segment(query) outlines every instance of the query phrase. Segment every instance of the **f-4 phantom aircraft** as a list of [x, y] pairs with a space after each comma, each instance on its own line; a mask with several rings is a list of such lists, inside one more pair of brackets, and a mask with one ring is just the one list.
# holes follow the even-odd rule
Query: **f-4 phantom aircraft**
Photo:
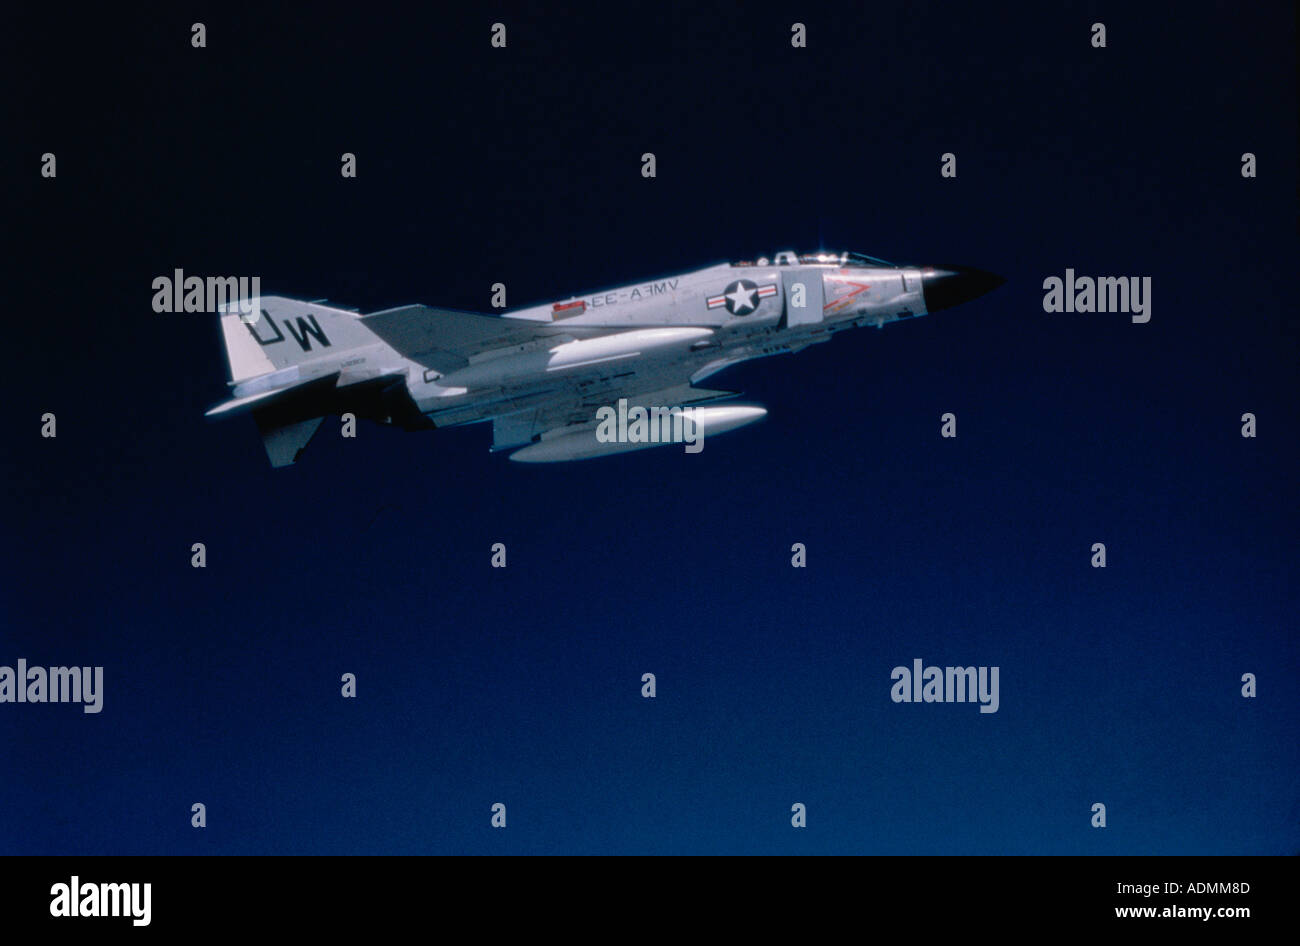
[[207, 411], [208, 418], [252, 413], [273, 468], [295, 463], [326, 416], [348, 414], [413, 431], [491, 421], [494, 451], [512, 450], [511, 459], [535, 463], [574, 460], [662, 445], [665, 441], [604, 440], [597, 435], [600, 408], [687, 409], [700, 435], [734, 429], [764, 417], [764, 408], [744, 405], [700, 406], [737, 397], [738, 393], [695, 387], [701, 381], [738, 362], [800, 350], [845, 329], [918, 317], [972, 300], [1004, 283], [997, 275], [961, 266], [902, 267], [858, 253], [781, 253], [772, 258], [725, 264], [493, 316], [413, 305], [368, 314], [277, 296], [261, 296], [253, 311], [241, 313], [230, 305], [220, 314], [233, 397]]

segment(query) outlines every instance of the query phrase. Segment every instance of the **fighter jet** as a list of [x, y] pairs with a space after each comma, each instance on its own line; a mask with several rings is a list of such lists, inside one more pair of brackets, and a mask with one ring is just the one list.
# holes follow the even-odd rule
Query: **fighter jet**
[[766, 415], [764, 407], [718, 403], [740, 395], [696, 385], [737, 362], [802, 350], [848, 328], [913, 319], [972, 300], [1005, 282], [993, 274], [963, 266], [903, 266], [852, 252], [800, 254], [786, 251], [769, 258], [729, 263], [493, 315], [409, 305], [362, 315], [342, 307], [265, 295], [245, 312], [227, 305], [220, 321], [229, 363], [231, 398], [206, 411], [210, 419], [251, 412], [273, 468], [294, 464], [326, 417], [347, 415], [415, 431], [491, 421], [493, 451], [511, 451], [512, 461], [555, 463], [683, 442], [750, 424]]

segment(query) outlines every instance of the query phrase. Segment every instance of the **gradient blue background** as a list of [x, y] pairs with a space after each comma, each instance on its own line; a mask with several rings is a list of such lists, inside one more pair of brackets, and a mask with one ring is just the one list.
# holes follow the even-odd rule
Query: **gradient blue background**
[[[104, 665], [105, 708], [0, 705], [0, 851], [8, 853], [1295, 853], [1300, 850], [1300, 650], [1296, 642], [1296, 98], [1293, 6], [1068, 7], [1013, 12], [924, 4], [793, 4], [775, 10], [611, 13], [350, 9], [235, 15], [215, 8], [140, 14], [14, 13], [4, 38], [15, 119], [5, 150], [11, 243], [6, 330], [3, 560], [0, 564], [0, 663]], [[213, 317], [153, 314], [151, 279], [172, 273], [261, 275], [263, 290], [373, 309], [414, 302], [484, 310], [497, 280], [517, 306], [723, 261], [825, 245], [908, 262], [974, 264], [1009, 279], [998, 292], [954, 311], [739, 367], [711, 380], [771, 409], [766, 422], [709, 442], [699, 457], [671, 449], [540, 469], [490, 455], [484, 426], [417, 435], [365, 425], [354, 442], [322, 433], [296, 468], [271, 471], [250, 420], [207, 425], [202, 411], [225, 396], [225, 365]], [[1001, 710], [890, 702], [890, 669], [913, 660], [1001, 667]], [[1078, 273], [1152, 276], [1152, 319], [1042, 312], [1043, 278]], [[788, 47], [793, 20], [808, 23], [809, 49]], [[38, 178], [43, 151], [58, 153], [58, 180]], [[1090, 48], [1089, 24], [1106, 21], [1110, 48]], [[493, 21], [508, 23], [508, 49], [488, 48]], [[192, 21], [207, 22], [208, 49], [189, 48]], [[1259, 179], [1240, 178], [1241, 152], [1258, 154]], [[958, 154], [958, 179], [939, 178], [943, 151]], [[340, 698], [341, 673], [358, 675], [359, 699]], [[44, 411], [58, 414], [57, 440], [38, 437]], [[338, 175], [343, 151], [358, 154], [358, 179]], [[938, 437], [943, 412], [958, 415], [957, 440]], [[1244, 411], [1260, 418], [1257, 440], [1238, 435]], [[640, 698], [641, 673], [658, 675], [658, 699]], [[495, 801], [508, 804], [509, 828], [488, 826]], [[658, 179], [639, 176], [643, 151], [658, 155]], [[488, 567], [495, 541], [508, 545], [508, 569]], [[1259, 698], [1240, 697], [1242, 673], [1258, 674]], [[790, 828], [792, 803], [808, 805], [808, 829]], [[807, 544], [808, 568], [790, 568], [791, 543]], [[1108, 545], [1108, 568], [1088, 567], [1095, 541]], [[194, 541], [207, 543], [208, 568], [189, 567]], [[207, 804], [208, 828], [189, 827], [193, 802]], [[1088, 826], [1096, 801], [1108, 805], [1108, 828]]]

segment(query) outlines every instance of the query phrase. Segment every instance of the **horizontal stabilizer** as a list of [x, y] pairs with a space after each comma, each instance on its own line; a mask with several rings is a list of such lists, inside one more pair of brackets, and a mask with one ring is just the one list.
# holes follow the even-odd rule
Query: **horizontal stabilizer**
[[324, 418], [320, 417], [276, 427], [267, 421], [267, 417], [255, 411], [254, 416], [257, 422], [271, 466], [277, 468], [293, 464], [301, 455], [321, 424]]
[[204, 413], [206, 417], [215, 419], [228, 415], [238, 414], [267, 407], [273, 404], [281, 404], [289, 400], [301, 400], [313, 395], [318, 396], [335, 390], [339, 375], [338, 371], [306, 381], [249, 394], [219, 403]]

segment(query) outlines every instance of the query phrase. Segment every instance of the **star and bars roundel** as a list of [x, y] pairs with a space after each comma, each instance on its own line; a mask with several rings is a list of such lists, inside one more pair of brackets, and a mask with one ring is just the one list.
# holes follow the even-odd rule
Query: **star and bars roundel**
[[746, 279], [739, 279], [729, 284], [722, 294], [707, 297], [707, 308], [711, 310], [724, 306], [733, 315], [742, 316], [750, 314], [756, 310], [761, 300], [776, 295], [778, 290], [775, 284], [760, 286]]

